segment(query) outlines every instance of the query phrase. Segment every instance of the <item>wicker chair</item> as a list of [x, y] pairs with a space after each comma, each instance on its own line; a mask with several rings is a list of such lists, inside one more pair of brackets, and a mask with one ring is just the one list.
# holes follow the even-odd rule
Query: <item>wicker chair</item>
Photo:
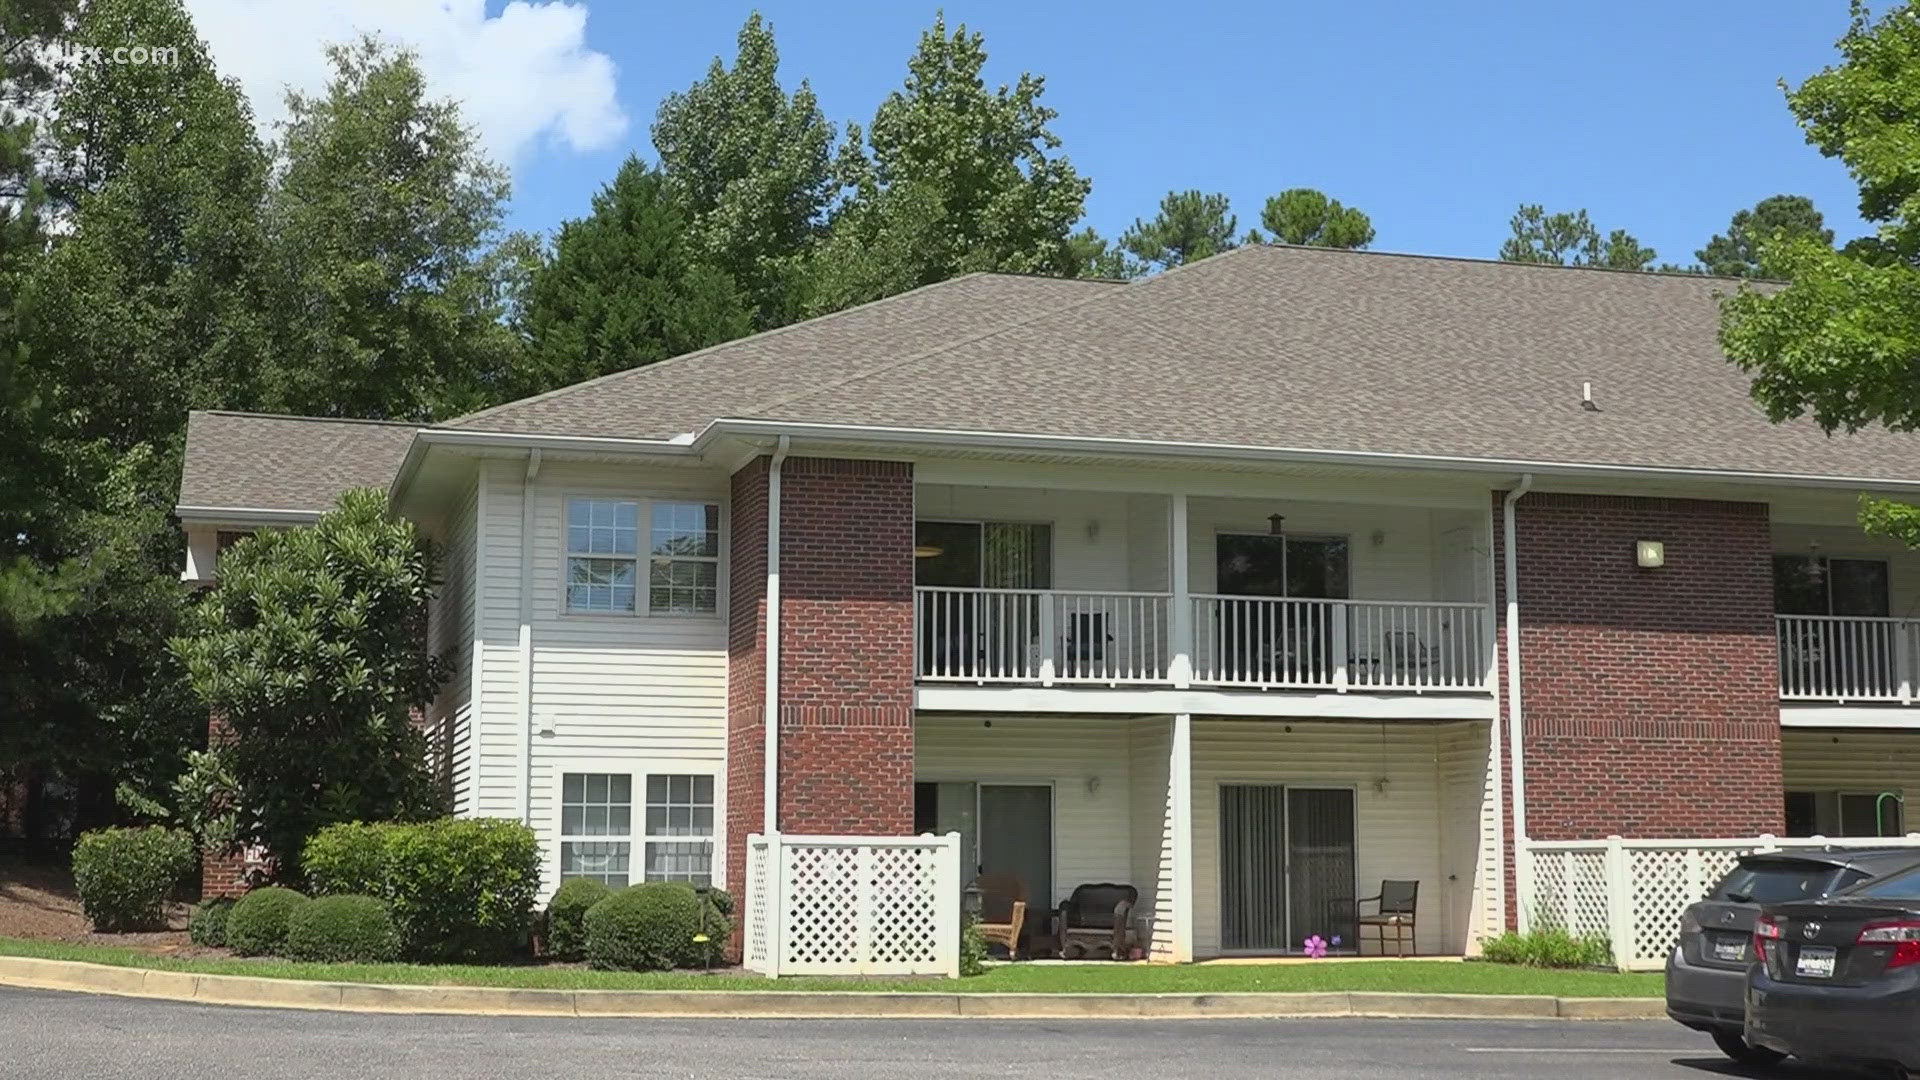
[[987, 943], [1004, 945], [1009, 960], [1016, 959], [1020, 948], [1027, 906], [1027, 890], [1024, 882], [1013, 874], [991, 873], [981, 875], [973, 882], [981, 897], [979, 929]]
[[1078, 959], [1103, 954], [1115, 960], [1128, 959], [1135, 944], [1131, 914], [1138, 900], [1138, 890], [1131, 885], [1108, 883], [1091, 883], [1078, 885], [1055, 912], [1055, 936], [1063, 958]]

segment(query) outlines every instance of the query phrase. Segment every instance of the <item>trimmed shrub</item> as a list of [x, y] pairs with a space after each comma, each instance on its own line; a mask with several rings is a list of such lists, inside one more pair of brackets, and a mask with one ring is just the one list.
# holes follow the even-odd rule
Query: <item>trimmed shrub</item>
[[1534, 928], [1523, 935], [1510, 930], [1483, 943], [1482, 956], [1488, 961], [1548, 968], [1574, 968], [1613, 965], [1611, 945], [1606, 936], [1598, 934], [1574, 935], [1556, 925]]
[[548, 952], [557, 959], [577, 961], [585, 958], [585, 935], [583, 920], [588, 910], [614, 892], [599, 880], [588, 878], [574, 878], [563, 882], [549, 903], [546, 914], [546, 940]]
[[208, 947], [224, 947], [226, 943], [226, 923], [231, 910], [235, 903], [234, 898], [222, 896], [205, 899], [194, 908], [189, 925], [189, 937], [193, 944]]
[[319, 897], [295, 908], [288, 923], [283, 955], [294, 960], [316, 962], [382, 962], [394, 959], [399, 953], [399, 942], [392, 918], [385, 904], [377, 898], [364, 895], [339, 894]]
[[959, 971], [962, 978], [985, 974], [988, 955], [988, 943], [977, 919], [971, 915], [963, 915], [959, 956]]
[[144, 828], [109, 828], [82, 834], [72, 855], [72, 867], [83, 910], [97, 932], [164, 929], [164, 905], [175, 886], [192, 866], [194, 846], [186, 832], [156, 826]]
[[241, 955], [277, 955], [283, 949], [291, 919], [296, 911], [310, 901], [305, 895], [294, 890], [278, 887], [268, 887], [249, 892], [236, 903], [228, 915], [225, 928], [228, 946]]
[[317, 892], [369, 894], [386, 901], [399, 934], [403, 955], [419, 960], [497, 960], [526, 950], [539, 883], [540, 851], [534, 832], [522, 823], [495, 819], [443, 819], [415, 824], [352, 824], [331, 826], [314, 835], [302, 853], [307, 874]]
[[[588, 910], [583, 920], [586, 958], [594, 968], [613, 970], [657, 970], [698, 965], [709, 956], [715, 942], [723, 941], [730, 932], [730, 923], [709, 904], [703, 905], [691, 886], [682, 883], [654, 882], [630, 887], [605, 898]], [[704, 943], [694, 940], [703, 931], [710, 940]]]
[[383, 896], [386, 883], [385, 834], [394, 826], [354, 822], [333, 825], [322, 829], [306, 842], [302, 854], [302, 867], [310, 893], [315, 897], [340, 894]]

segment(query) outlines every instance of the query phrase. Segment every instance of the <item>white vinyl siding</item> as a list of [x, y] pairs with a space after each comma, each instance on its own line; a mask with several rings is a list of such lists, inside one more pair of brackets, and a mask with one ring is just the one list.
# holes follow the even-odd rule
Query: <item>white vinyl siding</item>
[[1448, 726], [1400, 724], [1381, 724], [1194, 720], [1194, 946], [1196, 957], [1220, 954], [1219, 788], [1224, 782], [1273, 783], [1309, 787], [1351, 788], [1356, 791], [1356, 896], [1375, 896], [1383, 879], [1419, 880], [1417, 952], [1459, 951], [1466, 944], [1458, 935], [1460, 899], [1447, 875], [1471, 871], [1477, 860], [1443, 855], [1462, 834], [1470, 844], [1483, 830], [1457, 806], [1451, 815], [1443, 810], [1439, 766]]
[[[524, 568], [530, 585], [531, 721], [521, 694], [521, 496], [526, 485], [524, 460], [485, 463], [480, 504], [483, 540], [481, 752], [484, 770], [475, 813], [529, 819], [548, 852], [545, 889], [557, 887], [560, 771], [713, 776], [716, 821], [724, 821], [727, 648], [723, 581], [718, 613], [707, 615], [651, 616], [643, 611], [631, 617], [586, 617], [565, 611], [566, 500], [577, 497], [639, 501], [639, 527], [645, 531], [649, 500], [724, 507], [728, 480], [705, 470], [546, 462], [532, 483], [532, 564]], [[718, 564], [724, 566], [726, 545], [723, 519]], [[639, 880], [641, 852], [635, 850], [632, 874]], [[531, 777], [521, 773], [522, 758], [531, 761]], [[724, 859], [716, 859], [716, 878], [723, 872]]]
[[[1380, 724], [1194, 721], [1195, 953], [1201, 957], [1219, 954], [1218, 788], [1222, 782], [1247, 781], [1357, 790], [1357, 895], [1372, 896], [1385, 878], [1420, 880], [1418, 947], [1420, 952], [1460, 952], [1482, 934], [1498, 930], [1498, 819], [1488, 802], [1488, 724], [1389, 725], [1383, 749]], [[1167, 809], [1171, 720], [1165, 717], [1039, 718], [1016, 715], [973, 717], [922, 715], [915, 724], [915, 780], [1049, 783], [1054, 794], [1054, 904], [1082, 882], [1120, 881], [1140, 891], [1140, 916], [1153, 924], [1152, 942], [1163, 950], [1171, 943], [1172, 848]]]
[[475, 573], [477, 485], [470, 485], [448, 518], [446, 532], [441, 544], [443, 585], [432, 608], [430, 637], [435, 651], [452, 657], [453, 673], [435, 701], [432, 716], [445, 729], [447, 764], [453, 813], [464, 817], [473, 810], [473, 764], [474, 738], [472, 715], [476, 652], [474, 647], [476, 619]]
[[[1855, 731], [1787, 728], [1782, 731], [1783, 792], [1843, 792], [1876, 795], [1888, 791], [1910, 798], [1920, 793], [1920, 731]], [[1920, 798], [1903, 808], [1906, 830], [1920, 829]]]
[[[1201, 594], [1216, 591], [1215, 536], [1221, 532], [1268, 532], [1267, 514], [1281, 512], [1288, 533], [1348, 536], [1351, 594], [1354, 599], [1450, 601], [1486, 600], [1488, 511], [1342, 503], [1195, 497], [1189, 500], [1190, 589]], [[1169, 497], [1112, 492], [970, 487], [922, 483], [916, 489], [916, 517], [922, 520], [963, 520], [1050, 523], [1053, 528], [1053, 588], [1064, 591], [1166, 591], [1170, 586]]]
[[[1092, 882], [1134, 883], [1145, 894], [1149, 889], [1133, 879], [1134, 855], [1131, 839], [1129, 721], [1124, 718], [1043, 719], [1020, 716], [970, 717], [921, 715], [915, 725], [915, 779], [919, 782], [954, 781], [1051, 784], [1054, 792], [1053, 895], [1045, 901], [1050, 908], [1066, 898], [1077, 884]], [[970, 855], [963, 858], [963, 871], [976, 870]]]
[[1771, 528], [1774, 553], [1785, 555], [1818, 555], [1825, 558], [1881, 560], [1888, 564], [1889, 615], [1896, 618], [1920, 618], [1920, 555], [1896, 541], [1865, 535], [1857, 525], [1823, 526], [1775, 522]]

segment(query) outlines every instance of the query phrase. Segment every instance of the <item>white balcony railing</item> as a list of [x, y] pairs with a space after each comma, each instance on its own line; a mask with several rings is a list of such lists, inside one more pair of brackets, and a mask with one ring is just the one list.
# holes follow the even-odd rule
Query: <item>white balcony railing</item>
[[1838, 616], [1776, 615], [1781, 697], [1785, 700], [1851, 702], [1913, 702], [1915, 671], [1920, 665], [1920, 620]]
[[[1482, 604], [1289, 599], [1209, 595], [1193, 597], [1192, 681], [1195, 685], [1276, 689], [1485, 691], [1488, 687], [1487, 608]], [[917, 677], [932, 682], [1129, 685], [1172, 685], [1171, 659], [1180, 649], [1170, 630], [1171, 595], [1162, 593], [916, 587]]]
[[1102, 592], [930, 587], [915, 588], [917, 674], [921, 680], [990, 683], [1154, 684], [1167, 682], [1171, 645], [1168, 632], [1169, 594], [1138, 592]]
[[1486, 605], [1471, 603], [1367, 601], [1204, 595], [1194, 597], [1194, 682], [1201, 684], [1285, 689], [1452, 690], [1485, 691], [1489, 684]]

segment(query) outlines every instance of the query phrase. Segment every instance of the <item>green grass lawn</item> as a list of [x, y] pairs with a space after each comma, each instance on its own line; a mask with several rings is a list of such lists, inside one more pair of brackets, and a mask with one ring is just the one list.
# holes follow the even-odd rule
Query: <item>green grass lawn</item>
[[601, 972], [563, 965], [488, 966], [392, 964], [304, 964], [267, 959], [185, 958], [162, 956], [129, 948], [0, 938], [0, 954], [211, 974], [386, 984], [462, 985], [522, 988], [630, 990], [802, 990], [994, 993], [1190, 993], [1368, 991], [1545, 995], [1575, 997], [1657, 997], [1663, 995], [1663, 975], [1552, 971], [1483, 963], [1395, 962], [1250, 965], [1001, 965], [980, 976], [961, 980], [790, 978], [775, 981], [739, 974]]

